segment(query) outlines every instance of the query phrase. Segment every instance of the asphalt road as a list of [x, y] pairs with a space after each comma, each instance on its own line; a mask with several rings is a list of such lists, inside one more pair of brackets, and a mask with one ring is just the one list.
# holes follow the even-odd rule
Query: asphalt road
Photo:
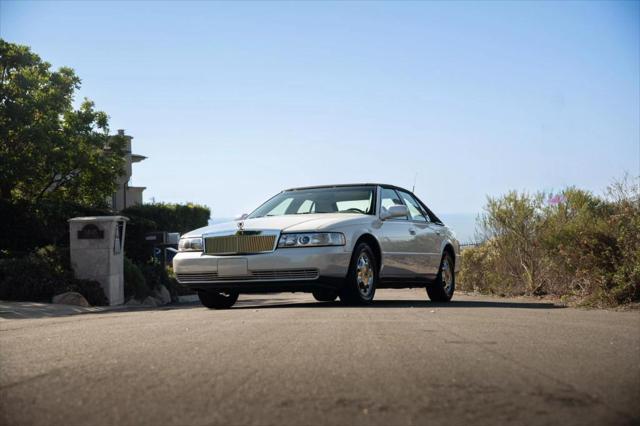
[[346, 308], [338, 304], [315, 303], [309, 295], [242, 296], [235, 309], [211, 312], [197, 304], [153, 310], [122, 311], [44, 318], [0, 320], [0, 423], [10, 425], [62, 425], [99, 424], [150, 425], [240, 425], [333, 424], [420, 425], [495, 424], [640, 425], [640, 312], [618, 312], [560, 308], [548, 302], [459, 296], [449, 305], [436, 305], [427, 301], [423, 290], [380, 290], [372, 307]]

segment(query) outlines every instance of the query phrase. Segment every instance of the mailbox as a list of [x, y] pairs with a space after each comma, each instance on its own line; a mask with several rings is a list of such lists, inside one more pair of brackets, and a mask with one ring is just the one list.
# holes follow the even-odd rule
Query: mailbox
[[150, 246], [151, 256], [159, 261], [164, 265], [166, 265], [167, 261], [173, 258], [173, 252], [166, 251], [171, 248], [177, 249], [180, 237], [180, 233], [160, 231], [147, 233], [145, 236], [145, 240]]
[[167, 237], [167, 232], [162, 231], [158, 231], [156, 232], [151, 232], [146, 234], [145, 237], [145, 241], [153, 245], [158, 245], [165, 244]]
[[70, 254], [72, 267], [77, 278], [94, 280], [100, 283], [108, 300], [110, 305], [116, 305], [124, 303], [124, 286], [123, 263], [125, 234], [127, 218], [123, 216], [98, 216], [94, 217], [78, 217], [69, 219], [70, 231]]

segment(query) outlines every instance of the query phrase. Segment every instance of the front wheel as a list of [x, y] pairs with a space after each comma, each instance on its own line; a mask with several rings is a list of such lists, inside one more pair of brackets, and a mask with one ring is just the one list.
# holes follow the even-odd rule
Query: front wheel
[[313, 296], [317, 301], [322, 302], [331, 302], [335, 300], [337, 298], [338, 294], [334, 291], [330, 290], [320, 289], [321, 290], [316, 290], [312, 292]]
[[237, 292], [225, 292], [209, 291], [201, 290], [197, 293], [202, 304], [206, 307], [210, 309], [227, 309], [233, 306], [237, 300], [239, 296]]
[[348, 275], [345, 283], [339, 295], [341, 302], [347, 305], [361, 305], [371, 303], [374, 297], [376, 287], [378, 280], [378, 273], [377, 260], [372, 250], [368, 244], [364, 243], [359, 243], [353, 253]]
[[451, 299], [455, 290], [455, 277], [454, 262], [450, 253], [446, 252], [442, 258], [439, 271], [435, 281], [427, 286], [426, 291], [431, 301], [436, 302], [449, 302]]

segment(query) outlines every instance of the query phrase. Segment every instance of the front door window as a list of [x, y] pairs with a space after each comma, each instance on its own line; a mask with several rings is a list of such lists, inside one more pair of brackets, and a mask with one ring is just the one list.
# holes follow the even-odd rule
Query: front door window
[[[381, 195], [381, 209], [385, 210], [394, 205], [404, 205], [400, 197], [396, 191], [392, 189], [388, 188], [382, 188]], [[393, 219], [400, 220], [408, 220], [408, 217], [403, 217], [395, 218]]]

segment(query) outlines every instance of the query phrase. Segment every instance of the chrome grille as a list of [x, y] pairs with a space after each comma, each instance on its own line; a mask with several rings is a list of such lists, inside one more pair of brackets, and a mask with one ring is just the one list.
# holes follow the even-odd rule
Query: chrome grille
[[254, 253], [269, 252], [275, 250], [276, 235], [244, 235], [239, 235], [219, 236], [205, 237], [205, 254], [210, 254], [214, 255], [242, 253], [245, 254]]
[[249, 275], [245, 276], [226, 276], [220, 277], [217, 272], [197, 273], [180, 273], [176, 274], [177, 281], [186, 283], [191, 282], [195, 283], [200, 282], [242, 281], [280, 280], [301, 280], [316, 279], [318, 276], [318, 269], [289, 269], [287, 270], [261, 270], [249, 271]]

